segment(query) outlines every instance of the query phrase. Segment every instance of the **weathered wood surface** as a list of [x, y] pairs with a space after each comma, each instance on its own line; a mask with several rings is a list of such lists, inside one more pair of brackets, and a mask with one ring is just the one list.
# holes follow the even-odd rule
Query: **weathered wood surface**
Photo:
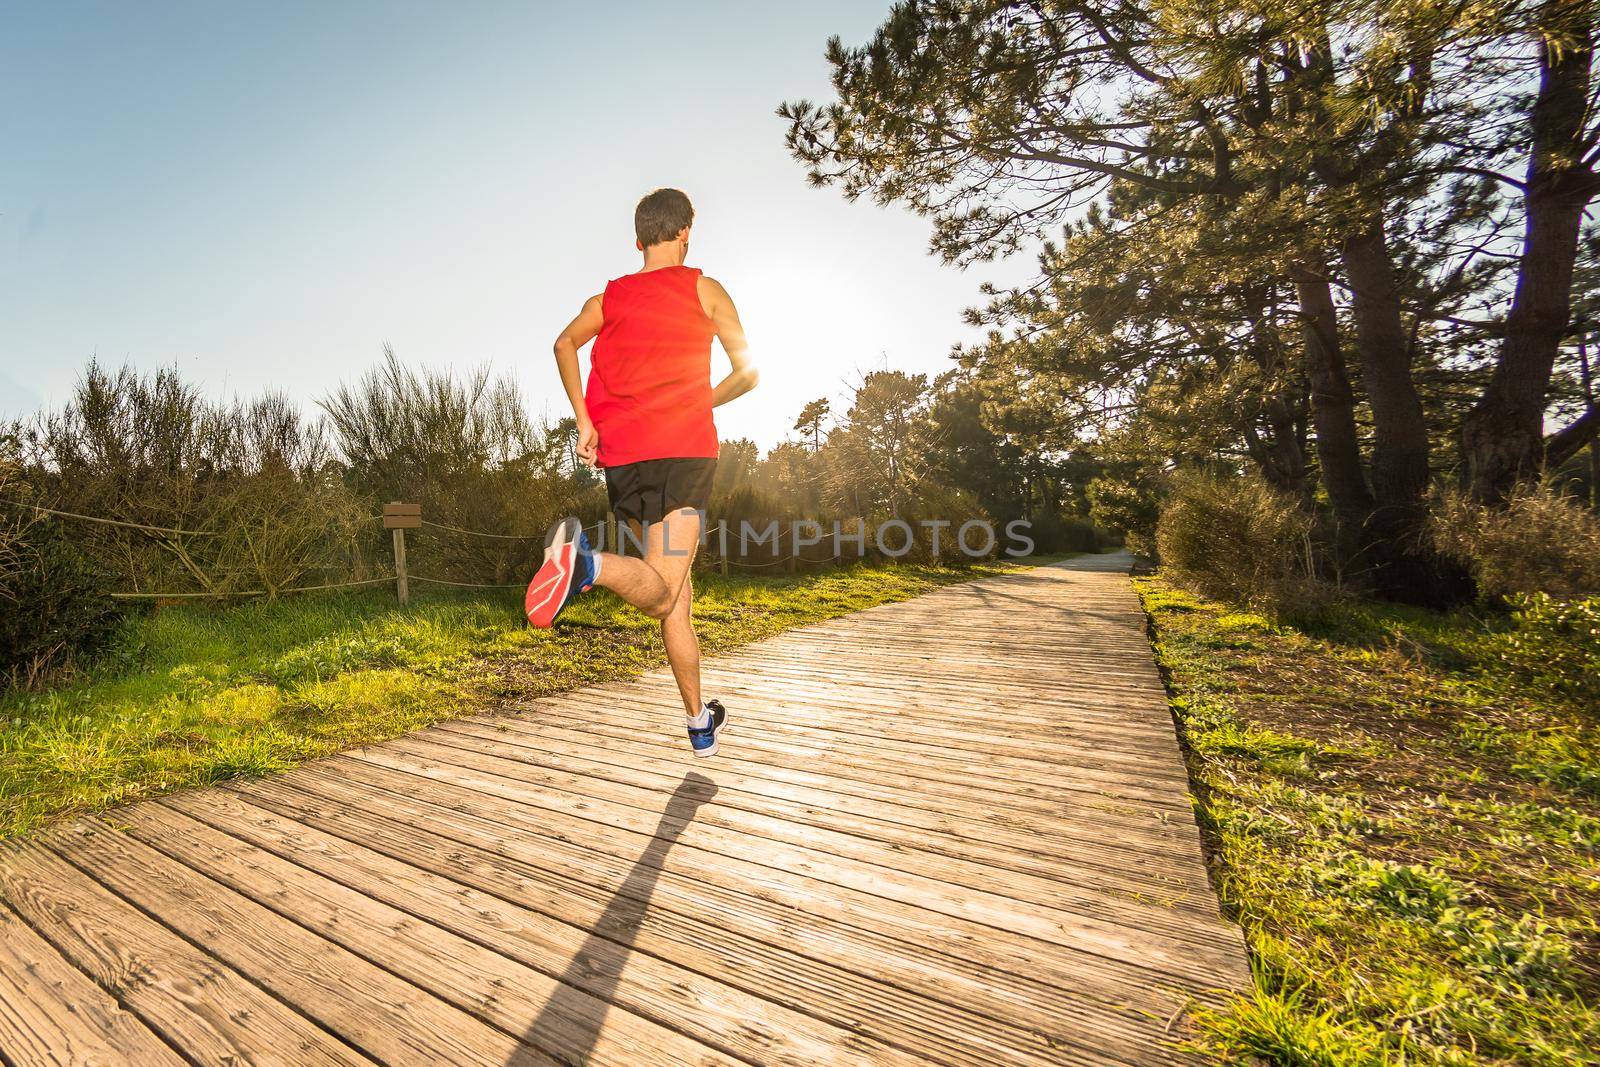
[[1220, 918], [1206, 875], [1174, 730], [1121, 554], [973, 582], [787, 633], [706, 663], [707, 690], [729, 705], [735, 725], [713, 760], [691, 758], [666, 671], [442, 725], [268, 778], [143, 803], [0, 847], [0, 1063], [41, 1063], [855, 1063], [1183, 1063], [1184, 1013], [1247, 980], [1240, 933]]

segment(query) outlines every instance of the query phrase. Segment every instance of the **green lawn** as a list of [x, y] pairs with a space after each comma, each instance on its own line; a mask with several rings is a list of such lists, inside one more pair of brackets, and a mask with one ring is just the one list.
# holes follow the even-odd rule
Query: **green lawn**
[[1383, 607], [1346, 607], [1315, 626], [1277, 625], [1149, 579], [1139, 582], [1198, 789], [1197, 805], [1225, 906], [1244, 926], [1255, 962], [1255, 990], [1227, 1011], [1202, 1015], [1202, 1041], [1220, 1060], [1248, 1062], [1251, 1054], [1273, 1064], [1600, 1064], [1600, 724], [1576, 697], [1542, 696], [1508, 679], [1500, 661], [1508, 621]]
[[[390, 738], [439, 720], [484, 709], [505, 698], [532, 696], [639, 673], [665, 662], [657, 626], [603, 590], [583, 597], [551, 632], [522, 627], [519, 593], [466, 594], [425, 592], [402, 610], [387, 590], [311, 596], [225, 608], [167, 607], [129, 623], [115, 651], [77, 683], [39, 693], [15, 693], [0, 699], [0, 839], [51, 820], [230, 777], [276, 771], [353, 745]], [[934, 587], [1008, 569], [996, 564], [965, 570], [925, 567], [849, 568], [795, 576], [745, 577], [696, 574], [696, 625], [707, 653], [729, 648], [798, 625], [917, 595]]]

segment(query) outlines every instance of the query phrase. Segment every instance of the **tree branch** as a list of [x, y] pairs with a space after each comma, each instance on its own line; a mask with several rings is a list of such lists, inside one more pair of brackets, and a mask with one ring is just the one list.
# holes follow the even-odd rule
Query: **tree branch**
[[1589, 411], [1562, 430], [1546, 439], [1544, 451], [1546, 469], [1560, 466], [1575, 455], [1600, 433], [1600, 408]]

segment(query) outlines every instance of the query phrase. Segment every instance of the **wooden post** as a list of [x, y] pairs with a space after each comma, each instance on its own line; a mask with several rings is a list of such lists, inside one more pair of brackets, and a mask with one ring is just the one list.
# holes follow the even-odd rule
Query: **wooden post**
[[719, 525], [719, 537], [720, 571], [723, 576], [727, 576], [729, 571], [727, 519], [723, 519]]
[[397, 596], [399, 604], [403, 606], [408, 605], [409, 597], [408, 577], [406, 566], [406, 553], [404, 528], [397, 527], [392, 530], [393, 540], [393, 549]]
[[382, 515], [384, 527], [392, 530], [395, 577], [398, 602], [403, 606], [409, 603], [409, 589], [406, 562], [405, 529], [421, 528], [421, 513], [419, 504], [392, 502], [383, 506]]
[[790, 543], [791, 551], [787, 561], [786, 570], [791, 574], [796, 572], [798, 564], [799, 547], [796, 535], [796, 528], [794, 523], [791, 523], [790, 532]]

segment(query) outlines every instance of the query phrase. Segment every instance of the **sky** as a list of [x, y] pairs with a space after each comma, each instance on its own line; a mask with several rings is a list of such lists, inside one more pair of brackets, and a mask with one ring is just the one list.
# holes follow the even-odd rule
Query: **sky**
[[830, 98], [825, 40], [865, 43], [887, 12], [887, 0], [810, 0], [806, 3], [308, 3], [112, 3], [0, 0], [0, 419], [62, 404], [89, 359], [148, 370], [171, 365], [215, 399], [281, 389], [315, 412], [315, 401], [376, 364], [386, 343], [408, 364], [464, 370], [483, 365], [516, 378], [537, 415], [568, 415], [549, 349], [554, 336], [607, 279], [638, 269], [631, 210], [642, 193], [666, 184], [687, 190], [698, 210], [688, 261], [724, 283], [739, 306], [763, 378], [759, 390], [716, 412], [721, 435], [769, 446], [789, 436], [801, 405], [817, 396], [838, 399], [863, 372], [886, 367], [933, 374], [949, 368], [950, 345], [978, 336], [959, 319], [984, 280], [1008, 281], [1018, 263], [957, 270], [928, 255], [928, 220], [807, 185], [803, 166], [788, 157], [775, 107], [784, 100]]

